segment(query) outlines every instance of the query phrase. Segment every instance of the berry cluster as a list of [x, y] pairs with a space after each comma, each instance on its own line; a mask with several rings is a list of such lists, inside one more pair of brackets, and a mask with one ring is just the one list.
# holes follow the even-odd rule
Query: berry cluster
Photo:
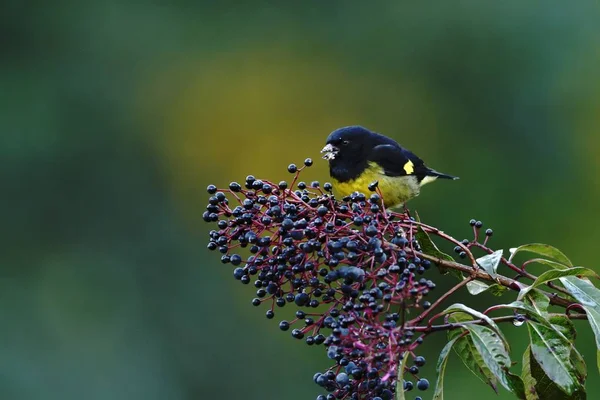
[[427, 390], [429, 382], [418, 375], [426, 360], [414, 353], [423, 338], [405, 325], [407, 310], [412, 309], [426, 310], [432, 305], [424, 299], [436, 284], [423, 276], [432, 264], [414, 254], [419, 248], [414, 221], [407, 214], [385, 211], [376, 183], [370, 185], [371, 195], [356, 193], [338, 202], [333, 196], [331, 184], [298, 182], [300, 171], [313, 164], [309, 158], [300, 169], [292, 163], [287, 170], [295, 176], [290, 184], [283, 181], [277, 184], [248, 175], [243, 186], [233, 181], [226, 190], [210, 185], [207, 189], [211, 196], [203, 217], [205, 221], [217, 224], [218, 230], [211, 230], [208, 248], [222, 253], [221, 262], [235, 266], [233, 276], [243, 284], [254, 284], [257, 296], [251, 301], [254, 306], [267, 305], [266, 318], [274, 319], [277, 307], [297, 307], [294, 320], [280, 322], [278, 327], [310, 346], [324, 345], [327, 356], [336, 363], [325, 372], [316, 374], [313, 380], [329, 394], [319, 396], [318, 400], [345, 399], [392, 399], [396, 390], [398, 367], [403, 357], [411, 357], [412, 362], [405, 362], [407, 372], [418, 378], [416, 385], [405, 379], [403, 390]]

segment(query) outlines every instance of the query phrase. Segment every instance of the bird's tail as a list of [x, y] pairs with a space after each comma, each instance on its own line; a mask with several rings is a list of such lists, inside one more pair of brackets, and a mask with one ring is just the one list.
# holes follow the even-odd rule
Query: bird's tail
[[459, 177], [454, 176], [442, 173], [439, 172], [434, 170], [430, 170], [428, 175], [431, 176], [433, 176], [439, 178], [455, 180], [459, 179]]

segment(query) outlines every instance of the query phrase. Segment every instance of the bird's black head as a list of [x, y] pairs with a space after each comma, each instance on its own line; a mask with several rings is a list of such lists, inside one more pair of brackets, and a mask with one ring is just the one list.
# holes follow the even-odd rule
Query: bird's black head
[[323, 153], [323, 158], [331, 162], [343, 160], [354, 160], [366, 158], [373, 147], [373, 137], [375, 134], [366, 128], [359, 126], [347, 126], [334, 131], [327, 137], [326, 145], [321, 152]]
[[373, 132], [361, 126], [348, 126], [333, 131], [327, 138], [326, 145], [322, 150], [323, 158], [329, 161], [332, 176], [339, 180], [343, 181], [356, 178], [357, 175], [367, 167], [368, 158], [370, 153], [374, 147], [380, 144], [384, 144], [391, 140], [383, 136]]

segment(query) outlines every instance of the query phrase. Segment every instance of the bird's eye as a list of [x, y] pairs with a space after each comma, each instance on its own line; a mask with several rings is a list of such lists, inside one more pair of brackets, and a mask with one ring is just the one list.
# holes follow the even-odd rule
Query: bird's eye
[[347, 140], [345, 140], [341, 143], [344, 145], [348, 145], [349, 143], [349, 141]]

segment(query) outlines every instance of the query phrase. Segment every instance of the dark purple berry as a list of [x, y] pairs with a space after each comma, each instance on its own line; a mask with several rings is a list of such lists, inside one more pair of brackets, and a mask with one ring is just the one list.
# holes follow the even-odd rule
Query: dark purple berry
[[424, 391], [428, 389], [430, 384], [428, 380], [424, 378], [422, 378], [417, 381], [417, 388], [422, 391]]
[[308, 304], [310, 300], [310, 298], [308, 294], [304, 293], [300, 293], [295, 296], [295, 300], [294, 300], [297, 306], [304, 306]]
[[292, 332], [292, 337], [296, 338], [297, 339], [302, 339], [304, 337], [304, 333], [299, 329], [294, 329]]
[[283, 331], [287, 331], [288, 330], [290, 326], [288, 322], [286, 321], [281, 321], [279, 324], [279, 329]]

